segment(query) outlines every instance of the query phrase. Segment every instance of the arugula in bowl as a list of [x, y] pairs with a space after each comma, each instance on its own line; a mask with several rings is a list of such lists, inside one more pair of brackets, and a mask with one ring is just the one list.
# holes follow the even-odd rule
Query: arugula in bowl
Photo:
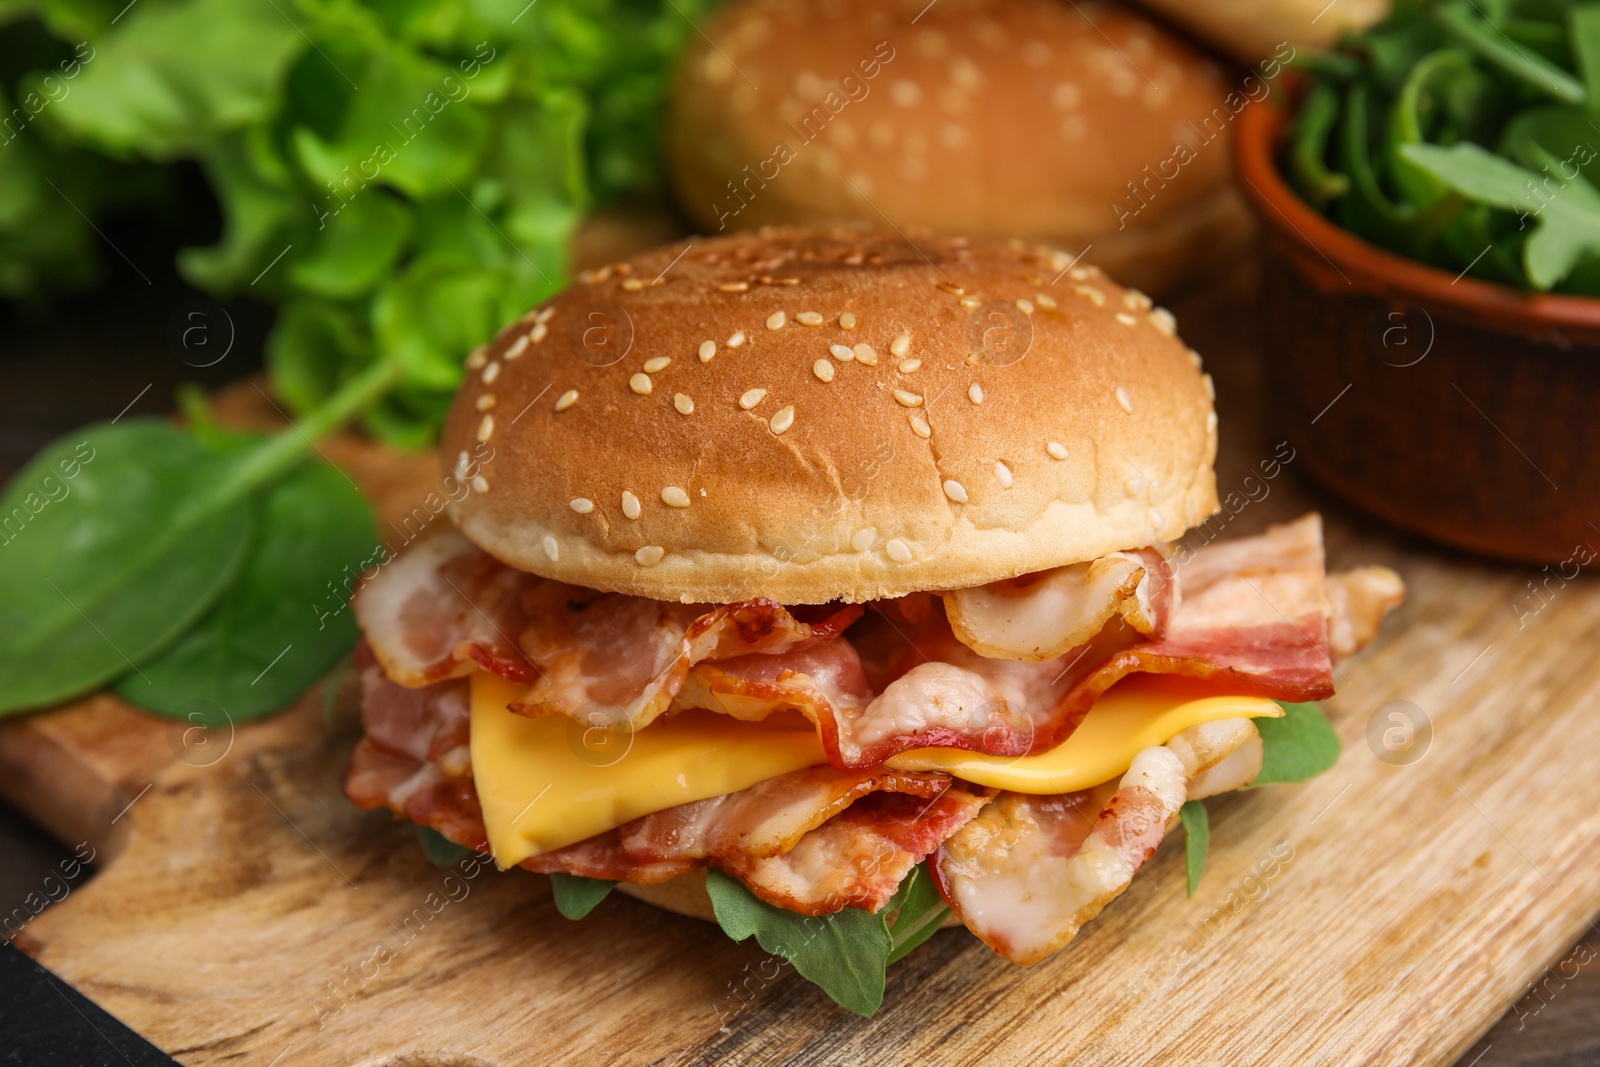
[[1525, 289], [1600, 296], [1600, 4], [1553, 0], [1398, 0], [1391, 18], [1368, 31], [1346, 37], [1335, 50], [1299, 62], [1311, 81], [1283, 152], [1283, 169], [1299, 194], [1340, 226], [1381, 247], [1447, 270]]

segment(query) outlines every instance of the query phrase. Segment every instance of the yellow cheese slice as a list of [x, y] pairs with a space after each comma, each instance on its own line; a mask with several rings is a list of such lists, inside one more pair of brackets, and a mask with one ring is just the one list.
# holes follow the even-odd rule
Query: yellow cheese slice
[[[486, 672], [472, 675], [471, 752], [474, 777], [493, 855], [501, 868], [604, 832], [633, 819], [674, 806], [748, 788], [765, 779], [827, 762], [814, 727], [798, 714], [784, 713], [760, 722], [743, 722], [712, 712], [692, 711], [659, 720], [635, 734], [611, 733], [556, 714], [532, 719], [508, 712], [507, 705], [522, 696], [526, 687]], [[998, 757], [952, 749], [925, 748], [908, 751], [887, 761], [894, 770], [940, 770], [975, 783], [1021, 792], [1049, 794], [1088, 788], [1124, 774], [1138, 750], [1165, 742], [1189, 726], [1226, 718], [1282, 715], [1273, 700], [1219, 695], [1187, 679], [1142, 675], [1123, 680], [1102, 696], [1068, 740], [1050, 752], [1024, 757]]]
[[556, 714], [531, 719], [508, 711], [507, 705], [525, 695], [526, 687], [480, 670], [472, 675], [470, 745], [474, 778], [494, 859], [501, 868], [604, 832], [636, 818], [674, 806], [748, 788], [765, 779], [828, 762], [813, 725], [795, 712], [777, 715], [749, 724], [710, 711], [692, 711], [661, 720], [636, 733], [611, 733]]
[[1122, 680], [1101, 696], [1072, 734], [1061, 745], [1042, 753], [1018, 757], [1000, 757], [950, 748], [911, 749], [887, 760], [888, 767], [909, 771], [942, 771], [971, 782], [1017, 792], [1040, 794], [1064, 793], [1090, 788], [1124, 774], [1139, 750], [1164, 744], [1183, 730], [1199, 724], [1228, 718], [1280, 717], [1284, 712], [1272, 699], [1243, 696], [1220, 696], [1200, 682], [1173, 676], [1134, 675]]

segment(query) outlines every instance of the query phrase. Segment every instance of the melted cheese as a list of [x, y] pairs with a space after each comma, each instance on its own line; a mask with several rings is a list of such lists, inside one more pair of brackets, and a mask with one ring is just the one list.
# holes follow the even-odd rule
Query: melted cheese
[[[747, 788], [763, 780], [827, 762], [814, 727], [796, 713], [779, 714], [760, 722], [742, 722], [713, 712], [691, 711], [660, 720], [635, 734], [613, 733], [557, 715], [529, 718], [507, 712], [507, 705], [521, 697], [526, 688], [487, 672], [472, 675], [471, 746], [473, 774], [496, 864], [505, 869], [531, 856], [572, 844], [653, 812]], [[1188, 727], [1217, 719], [1282, 715], [1274, 701], [1255, 697], [1215, 696], [1198, 683], [1176, 678], [1135, 675], [1105, 693], [1066, 742], [1049, 752], [1026, 757], [997, 757], [953, 749], [926, 748], [907, 751], [887, 761], [896, 770], [939, 770], [976, 783], [1019, 792], [1050, 794], [1089, 788], [1123, 775], [1139, 750], [1164, 743]]]
[[787, 713], [749, 724], [710, 711], [693, 711], [660, 720], [636, 733], [614, 733], [558, 715], [529, 718], [509, 712], [506, 705], [524, 696], [526, 687], [482, 671], [473, 674], [470, 743], [474, 778], [493, 856], [501, 868], [604, 832], [633, 819], [671, 807], [748, 788], [763, 780], [827, 762], [813, 725], [796, 713]]
[[1040, 754], [1017, 757], [1000, 757], [951, 748], [926, 748], [910, 750], [887, 760], [887, 765], [901, 771], [942, 771], [977, 784], [1023, 793], [1056, 794], [1090, 788], [1123, 775], [1139, 750], [1164, 744], [1183, 730], [1202, 723], [1232, 718], [1279, 717], [1284, 713], [1274, 700], [1260, 697], [1218, 696], [1202, 683], [1172, 676], [1134, 675], [1116, 684], [1098, 700], [1075, 731], [1061, 745]]

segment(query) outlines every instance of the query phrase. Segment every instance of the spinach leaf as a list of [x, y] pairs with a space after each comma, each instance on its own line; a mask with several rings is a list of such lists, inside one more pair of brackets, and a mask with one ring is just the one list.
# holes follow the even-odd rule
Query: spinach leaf
[[1209, 839], [1209, 820], [1207, 810], [1201, 800], [1191, 800], [1185, 802], [1180, 809], [1180, 819], [1185, 831], [1185, 859], [1187, 879], [1187, 896], [1193, 897], [1201, 878], [1208, 853]]
[[583, 918], [609, 894], [617, 882], [557, 872], [550, 875], [553, 899], [559, 912], [567, 919], [576, 921]]
[[1328, 770], [1337, 762], [1341, 749], [1337, 735], [1316, 703], [1290, 703], [1279, 701], [1285, 713], [1282, 718], [1260, 718], [1252, 720], [1262, 737], [1264, 751], [1261, 770], [1248, 788], [1307, 780]]
[[217, 601], [240, 568], [252, 531], [251, 511], [240, 499], [216, 491], [237, 474], [233, 459], [208, 454], [195, 440], [162, 421], [131, 419], [118, 425], [102, 424], [68, 435], [42, 451], [13, 481], [0, 500], [0, 634], [0, 714], [58, 702], [128, 673], [170, 644]]
[[416, 829], [420, 844], [426, 857], [434, 866], [444, 868], [452, 867], [472, 854], [474, 850], [450, 841], [437, 831], [429, 827], [419, 825]]
[[215, 605], [170, 648], [118, 682], [116, 693], [134, 704], [166, 715], [181, 715], [198, 701], [223, 709], [231, 721], [245, 721], [280, 709], [305, 690], [357, 641], [357, 629], [345, 605], [347, 576], [359, 573], [375, 551], [376, 533], [370, 505], [340, 471], [323, 463], [307, 463], [268, 489], [261, 500], [254, 536], [237, 577]]
[[892, 947], [885, 964], [893, 964], [904, 957], [938, 931], [951, 911], [940, 896], [930, 869], [932, 858], [912, 870], [897, 891], [896, 896], [885, 909], [898, 908], [890, 928]]

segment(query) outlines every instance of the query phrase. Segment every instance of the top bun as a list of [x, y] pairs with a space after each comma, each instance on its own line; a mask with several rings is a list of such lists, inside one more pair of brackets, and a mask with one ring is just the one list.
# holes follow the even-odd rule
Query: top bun
[[443, 435], [443, 467], [471, 487], [451, 509], [458, 526], [477, 544], [514, 567], [570, 583], [664, 600], [723, 604], [758, 595], [793, 604], [867, 600], [980, 584], [1174, 538], [1214, 510], [1215, 415], [1199, 359], [1174, 336], [1172, 315], [1057, 251], [956, 238], [777, 229], [677, 244], [591, 272], [473, 354]]
[[878, 229], [921, 227], [967, 235], [1040, 240], [1077, 253], [1092, 243], [1088, 258], [1115, 276], [1153, 290], [1165, 289], [1198, 265], [1227, 254], [1249, 232], [1248, 214], [1229, 179], [1232, 118], [1247, 100], [1239, 85], [1266, 88], [1258, 79], [1242, 83], [1184, 40], [1126, 8], [1102, 3], [1025, 0], [736, 0], [723, 6], [689, 46], [678, 71], [666, 131], [669, 174], [682, 208], [708, 233], [773, 224], [861, 224]]

